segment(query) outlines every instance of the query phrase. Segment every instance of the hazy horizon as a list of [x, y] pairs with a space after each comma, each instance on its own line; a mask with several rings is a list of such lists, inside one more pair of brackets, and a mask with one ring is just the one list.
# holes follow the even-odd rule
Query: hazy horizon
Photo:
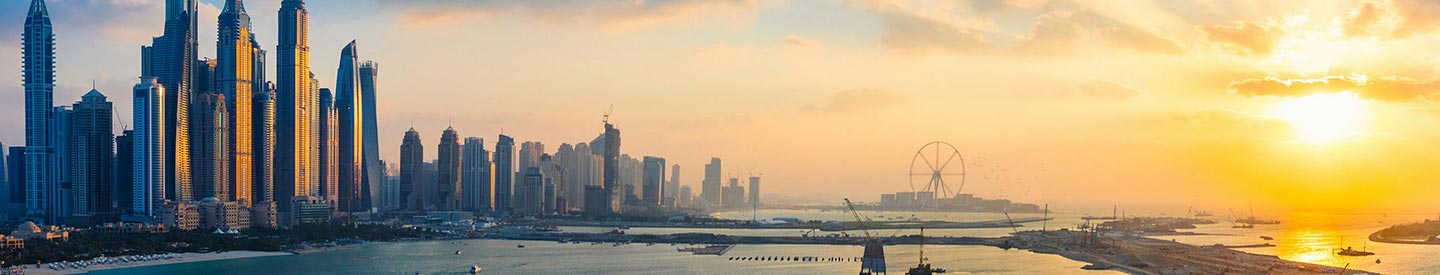
[[[910, 190], [907, 173], [914, 151], [932, 140], [953, 143], [964, 156], [968, 175], [963, 192], [1021, 202], [1086, 209], [1112, 205], [1204, 207], [1213, 212], [1252, 206], [1267, 212], [1312, 210], [1430, 212], [1440, 188], [1440, 127], [1424, 127], [1440, 119], [1434, 100], [1437, 60], [1424, 54], [1440, 37], [1440, 3], [1417, 1], [1049, 1], [1045, 0], [955, 1], [439, 1], [310, 1], [311, 67], [323, 87], [333, 87], [341, 47], [357, 39], [360, 58], [379, 62], [379, 121], [383, 160], [398, 162], [400, 138], [412, 126], [423, 134], [427, 160], [433, 157], [442, 130], [452, 125], [465, 137], [484, 137], [490, 150], [501, 131], [518, 141], [543, 141], [551, 154], [562, 143], [588, 142], [602, 131], [601, 116], [613, 103], [612, 121], [622, 131], [622, 152], [633, 157], [658, 156], [681, 166], [682, 183], [698, 190], [704, 164], [712, 157], [723, 158], [726, 175], [764, 174], [763, 192], [799, 202], [877, 201], [879, 194]], [[48, 0], [58, 42], [55, 105], [70, 105], [93, 83], [115, 104], [119, 120], [131, 125], [131, 89], [139, 74], [140, 47], [161, 34], [164, 0]], [[15, 48], [0, 53], [0, 97], [21, 99], [19, 35], [28, 0], [0, 2], [0, 43]], [[274, 52], [278, 1], [245, 1], [260, 45]], [[13, 147], [24, 142], [21, 100], [0, 100], [0, 142]], [[203, 0], [200, 12], [200, 56], [215, 57], [215, 25], [221, 1]]]

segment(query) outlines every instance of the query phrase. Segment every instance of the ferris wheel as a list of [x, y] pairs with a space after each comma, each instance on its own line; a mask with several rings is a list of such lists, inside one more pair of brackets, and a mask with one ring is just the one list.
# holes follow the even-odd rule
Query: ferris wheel
[[[909, 180], [913, 192], [933, 192], [938, 200], [952, 198], [963, 189], [965, 182], [965, 169], [964, 158], [954, 146], [946, 142], [937, 141], [928, 143], [918, 150], [912, 159], [910, 167]], [[958, 183], [952, 191], [950, 183]]]

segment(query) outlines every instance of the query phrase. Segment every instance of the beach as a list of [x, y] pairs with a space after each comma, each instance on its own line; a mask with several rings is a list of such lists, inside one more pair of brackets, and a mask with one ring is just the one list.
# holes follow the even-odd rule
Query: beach
[[52, 275], [83, 274], [92, 271], [135, 267], [172, 264], [196, 262], [234, 259], [273, 256], [288, 255], [294, 255], [294, 253], [286, 252], [233, 251], [228, 252], [206, 253], [183, 253], [175, 254], [174, 258], [169, 259], [99, 265], [93, 265], [85, 268], [73, 269], [53, 270], [47, 267], [36, 267], [32, 265], [27, 266], [25, 270], [25, 274], [30, 275]]

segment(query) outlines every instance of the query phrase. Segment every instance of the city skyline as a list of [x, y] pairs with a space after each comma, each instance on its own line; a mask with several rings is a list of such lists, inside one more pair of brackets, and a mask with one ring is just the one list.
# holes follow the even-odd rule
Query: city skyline
[[[761, 1], [680, 2], [656, 4], [503, 3], [478, 5], [423, 1], [401, 6], [392, 1], [311, 1], [313, 69], [322, 87], [338, 78], [328, 72], [340, 60], [332, 53], [354, 39], [366, 46], [365, 57], [387, 64], [377, 103], [381, 160], [397, 162], [402, 131], [411, 126], [433, 136], [449, 121], [468, 136], [493, 137], [503, 131], [521, 141], [579, 142], [602, 131], [595, 124], [607, 105], [616, 104], [615, 123], [626, 130], [626, 152], [636, 157], [652, 154], [696, 169], [714, 155], [738, 166], [735, 173], [766, 172], [767, 192], [814, 197], [814, 201], [906, 190], [904, 170], [911, 151], [930, 140], [951, 141], [978, 165], [969, 192], [1033, 201], [1098, 204], [1123, 199], [1146, 203], [1250, 203], [1301, 208], [1326, 206], [1345, 195], [1395, 198], [1373, 207], [1401, 207], [1425, 202], [1413, 190], [1430, 190], [1440, 175], [1417, 164], [1434, 162], [1433, 149], [1412, 141], [1440, 137], [1434, 130], [1404, 127], [1434, 117], [1415, 102], [1429, 94], [1427, 66], [1386, 53], [1413, 50], [1433, 40], [1432, 30], [1405, 23], [1407, 5], [1432, 5], [1407, 1], [1200, 4], [1152, 3], [1116, 9], [1085, 1], [1061, 4], [940, 4], [876, 1], [785, 3]], [[71, 102], [87, 91], [93, 78], [102, 94], [127, 93], [139, 75], [136, 45], [150, 44], [164, 18], [163, 1], [65, 2], [49, 3], [56, 25], [59, 67], [54, 102]], [[1298, 94], [1285, 89], [1263, 94], [1255, 88], [1306, 82], [1289, 79], [1327, 80], [1328, 85], [1352, 89], [1368, 112], [1363, 128], [1340, 131], [1340, 143], [1318, 144], [1289, 131], [1304, 125], [1271, 109]], [[259, 44], [276, 56], [278, 2], [246, 3]], [[199, 7], [199, 56], [214, 58], [215, 22], [224, 1], [201, 1]], [[23, 129], [20, 102], [0, 102], [0, 128]], [[1, 3], [0, 19], [20, 22], [29, 3]], [[1364, 23], [1350, 16], [1366, 6], [1393, 20]], [[121, 121], [131, 122], [129, 96], [111, 96]], [[432, 69], [454, 60], [493, 65], [439, 72]], [[1400, 95], [1368, 83], [1421, 86], [1417, 92]], [[6, 97], [22, 93], [19, 77], [0, 79]], [[111, 10], [94, 18], [107, 27], [87, 29], [82, 11]], [[17, 27], [0, 31], [0, 44], [19, 45]], [[22, 145], [23, 132], [2, 131], [0, 141]], [[1071, 194], [1090, 189], [1135, 191], [1078, 196]], [[698, 190], [699, 173], [687, 173], [681, 182]], [[948, 32], [920, 36], [919, 26], [939, 26]], [[827, 21], [854, 22], [845, 32], [824, 26]], [[1039, 32], [1051, 24], [1074, 27], [1067, 33]], [[0, 59], [20, 62], [18, 51], [5, 51]], [[414, 91], [426, 96], [397, 96], [384, 91]], [[1268, 198], [1267, 193], [1296, 193], [1294, 197]], [[19, 76], [18, 68], [7, 66], [0, 73]], [[842, 175], [833, 169], [862, 162]], [[1256, 133], [1242, 138], [1223, 134], [1241, 131]], [[703, 38], [677, 34], [691, 32], [710, 34]], [[485, 81], [461, 90], [467, 80]], [[643, 74], [655, 70], [691, 73]], [[1200, 151], [1198, 158], [1173, 157]], [[1115, 60], [1091, 69], [1096, 60]], [[627, 45], [655, 45], [640, 51]], [[1313, 173], [1345, 170], [1346, 174]]]

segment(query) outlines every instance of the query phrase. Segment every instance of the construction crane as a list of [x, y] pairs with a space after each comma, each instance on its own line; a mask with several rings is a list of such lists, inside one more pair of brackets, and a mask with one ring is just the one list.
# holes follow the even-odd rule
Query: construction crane
[[602, 117], [602, 122], [605, 124], [609, 124], [608, 120], [613, 112], [614, 106], [612, 103], [604, 113]]
[[844, 200], [849, 211], [853, 214], [858, 226], [866, 236], [866, 240], [868, 241], [874, 238], [869, 232], [865, 226], [864, 222], [858, 212], [854, 207], [852, 203], [846, 197]]
[[853, 215], [856, 221], [858, 226], [866, 236], [864, 240], [864, 251], [862, 259], [862, 265], [859, 274], [863, 275], [886, 274], [885, 258], [883, 248], [884, 246], [883, 241], [871, 234], [865, 226], [865, 221], [861, 217], [851, 202], [846, 198], [844, 200], [847, 207]]

